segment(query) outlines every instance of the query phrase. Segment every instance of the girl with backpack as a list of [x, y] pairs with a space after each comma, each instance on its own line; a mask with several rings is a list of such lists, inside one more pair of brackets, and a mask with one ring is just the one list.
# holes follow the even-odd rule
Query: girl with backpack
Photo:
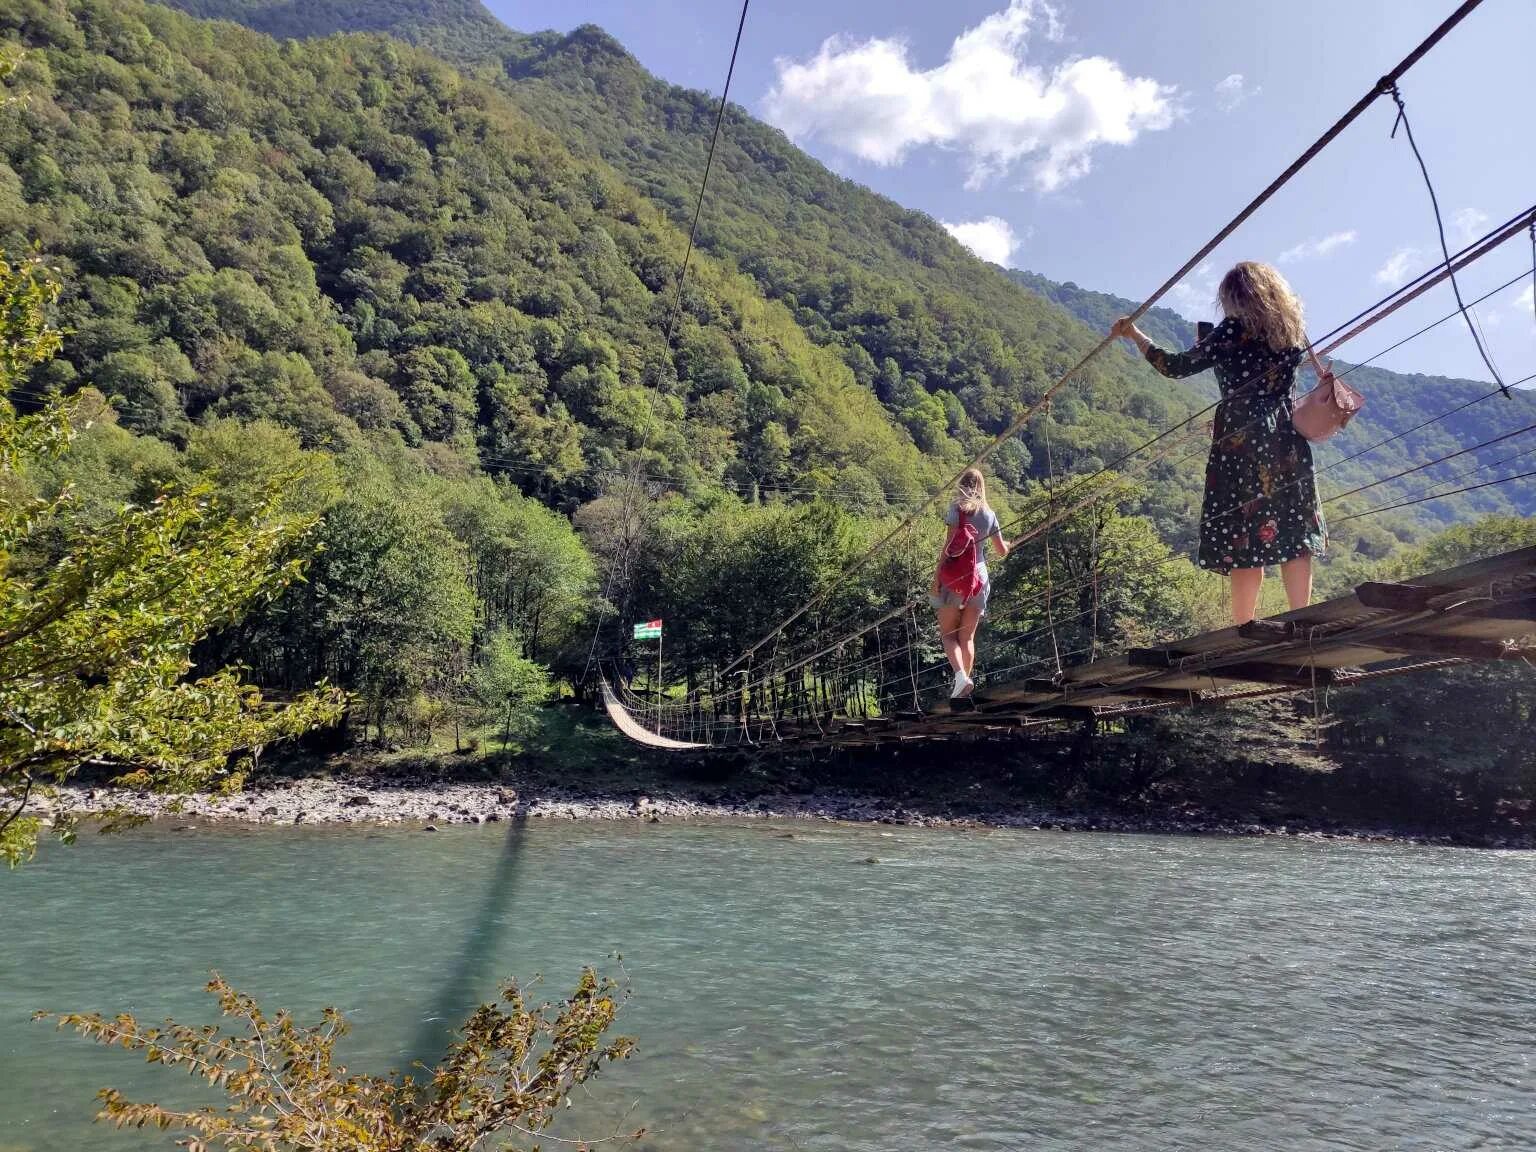
[[954, 673], [951, 699], [969, 697], [974, 686], [975, 635], [990, 594], [990, 581], [986, 563], [988, 542], [995, 540], [1000, 558], [1007, 556], [1011, 548], [1002, 535], [999, 520], [986, 501], [984, 477], [977, 468], [967, 468], [959, 480], [957, 496], [943, 516], [950, 529], [930, 587], [930, 602], [935, 609], [946, 656]]

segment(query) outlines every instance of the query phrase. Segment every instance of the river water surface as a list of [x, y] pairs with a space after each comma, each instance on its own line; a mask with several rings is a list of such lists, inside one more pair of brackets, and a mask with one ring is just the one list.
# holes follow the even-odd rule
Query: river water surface
[[109, 1083], [141, 1098], [176, 1100], [188, 1091], [185, 1078], [26, 1021], [33, 1009], [132, 1011], [147, 1019], [213, 1017], [201, 987], [212, 967], [272, 1008], [341, 1007], [355, 1026], [343, 1056], [355, 1068], [380, 1071], [440, 1052], [448, 1028], [506, 977], [543, 973], [551, 996], [568, 987], [582, 966], [621, 951], [633, 994], [620, 1030], [639, 1039], [637, 1056], [601, 1077], [571, 1115], [574, 1131], [602, 1136], [620, 1119], [650, 1131], [640, 1147], [689, 1151], [753, 1149], [1436, 1149], [1536, 1147], [1536, 855], [1326, 842], [797, 826], [533, 823], [439, 831], [225, 827], [176, 832], [159, 827], [45, 851], [34, 864], [0, 879], [0, 1151], [171, 1148], [168, 1138], [117, 1134], [90, 1123], [93, 1091]]

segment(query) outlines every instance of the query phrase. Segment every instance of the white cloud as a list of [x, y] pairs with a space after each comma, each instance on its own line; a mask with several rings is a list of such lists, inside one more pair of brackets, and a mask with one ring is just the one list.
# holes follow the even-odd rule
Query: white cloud
[[1338, 249], [1356, 242], [1357, 235], [1354, 229], [1332, 233], [1319, 239], [1304, 241], [1281, 253], [1277, 259], [1279, 264], [1293, 263], [1310, 259], [1320, 259], [1328, 256]]
[[997, 216], [989, 216], [977, 221], [954, 223], [940, 221], [941, 225], [958, 241], [981, 259], [1007, 267], [1022, 239], [1007, 221]]
[[1259, 94], [1263, 89], [1255, 87], [1251, 89], [1247, 87], [1245, 77], [1238, 72], [1226, 77], [1215, 85], [1214, 90], [1218, 108], [1224, 112], [1231, 112], [1248, 100]]
[[1405, 247], [1395, 251], [1375, 274], [1376, 281], [1381, 284], [1394, 287], [1406, 282], [1408, 272], [1419, 255], [1417, 248]]
[[1169, 303], [1175, 310], [1187, 315], [1192, 314], [1198, 319], [1214, 314], [1218, 284], [1215, 265], [1205, 262], [1197, 266], [1186, 278], [1171, 289]]
[[1461, 243], [1466, 243], [1483, 234], [1490, 222], [1490, 217], [1478, 208], [1461, 208], [1453, 214], [1452, 221], [1454, 233]]
[[899, 165], [913, 148], [931, 145], [959, 150], [969, 159], [968, 187], [977, 187], [1031, 157], [1034, 182], [1050, 192], [1088, 173], [1093, 150], [1107, 144], [1129, 145], [1143, 132], [1167, 128], [1178, 114], [1175, 89], [1150, 78], [1128, 76], [1115, 62], [1100, 56], [1070, 58], [1049, 70], [1025, 61], [1026, 44], [1037, 21], [1046, 40], [1061, 36], [1057, 14], [1045, 0], [1011, 0], [1006, 8], [955, 38], [944, 63], [928, 70], [914, 67], [908, 44], [895, 38], [829, 38], [808, 60], [776, 59], [777, 79], [764, 100], [764, 115], [796, 140], [818, 139], [876, 165]]
[[1536, 307], [1536, 286], [1528, 284], [1517, 297], [1512, 307], [1514, 312], [1532, 315]]

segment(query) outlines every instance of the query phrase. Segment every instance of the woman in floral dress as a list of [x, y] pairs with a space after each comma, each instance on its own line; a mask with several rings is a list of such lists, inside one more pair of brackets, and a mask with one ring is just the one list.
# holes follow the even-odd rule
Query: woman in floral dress
[[1221, 392], [1206, 473], [1198, 558], [1200, 567], [1230, 575], [1232, 614], [1237, 625], [1253, 620], [1266, 566], [1278, 564], [1291, 609], [1304, 608], [1311, 598], [1313, 556], [1321, 556], [1327, 540], [1309, 443], [1291, 426], [1291, 390], [1306, 347], [1301, 305], [1280, 273], [1269, 265], [1243, 261], [1224, 275], [1217, 293], [1226, 318], [1188, 352], [1174, 353], [1155, 346], [1127, 317], [1116, 321], [1112, 333], [1132, 340], [1158, 372], [1170, 378], [1185, 378], [1212, 367]]

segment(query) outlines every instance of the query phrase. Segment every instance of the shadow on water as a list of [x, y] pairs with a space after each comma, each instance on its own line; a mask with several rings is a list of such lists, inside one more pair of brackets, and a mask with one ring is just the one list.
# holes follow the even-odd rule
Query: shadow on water
[[511, 820], [501, 852], [452, 971], [443, 982], [405, 1056], [409, 1068], [418, 1062], [430, 1068], [443, 1054], [451, 1038], [473, 1008], [497, 995], [501, 974], [488, 970], [509, 921], [506, 916], [517, 884], [519, 864], [525, 847], [527, 815], [520, 810]]

